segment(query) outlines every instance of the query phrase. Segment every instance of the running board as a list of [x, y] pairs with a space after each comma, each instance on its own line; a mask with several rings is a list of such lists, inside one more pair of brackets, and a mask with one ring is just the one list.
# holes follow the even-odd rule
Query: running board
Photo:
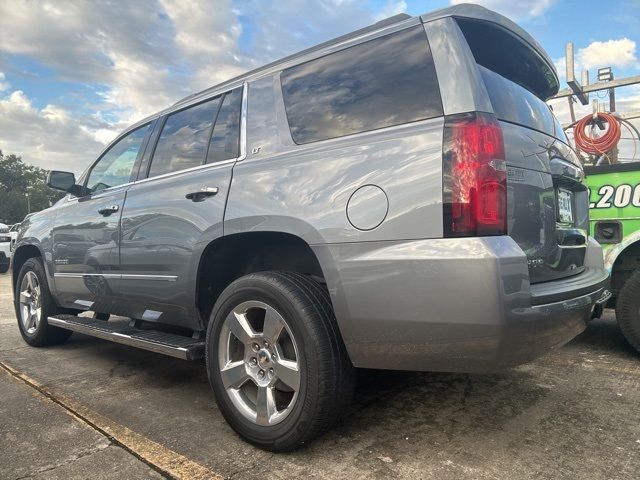
[[153, 330], [144, 330], [132, 327], [126, 321], [107, 321], [84, 317], [79, 317], [72, 315], [58, 315], [48, 317], [48, 323], [53, 326], [114, 342], [155, 352], [186, 360], [196, 360], [204, 357], [205, 345], [204, 341], [180, 335]]

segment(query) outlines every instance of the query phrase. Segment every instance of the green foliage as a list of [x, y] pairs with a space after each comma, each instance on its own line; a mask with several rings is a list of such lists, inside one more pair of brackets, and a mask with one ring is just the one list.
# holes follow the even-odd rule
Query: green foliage
[[[10, 224], [22, 221], [28, 212], [28, 203], [30, 204], [30, 211], [35, 212], [48, 207], [64, 196], [64, 192], [59, 192], [49, 189], [46, 184], [47, 171], [35, 166], [25, 164], [20, 157], [14, 154], [4, 155], [0, 150], [0, 222]], [[28, 202], [25, 194], [29, 194]]]

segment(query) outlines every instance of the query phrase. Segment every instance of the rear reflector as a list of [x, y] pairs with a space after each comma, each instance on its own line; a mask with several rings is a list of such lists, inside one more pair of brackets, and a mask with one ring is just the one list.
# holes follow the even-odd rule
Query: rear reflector
[[501, 127], [493, 115], [484, 113], [471, 113], [448, 116], [445, 121], [443, 151], [443, 193], [444, 233], [446, 237], [457, 237], [503, 235], [507, 234], [506, 207], [506, 166], [503, 140]]

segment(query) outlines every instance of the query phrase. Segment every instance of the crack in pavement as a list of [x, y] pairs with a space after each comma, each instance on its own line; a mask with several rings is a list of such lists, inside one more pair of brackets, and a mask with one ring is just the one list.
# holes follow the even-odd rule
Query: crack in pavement
[[103, 438], [103, 442], [96, 445], [90, 448], [73, 455], [56, 463], [40, 467], [28, 473], [28, 474], [17, 477], [13, 480], [22, 480], [33, 477], [34, 475], [38, 475], [55, 470], [66, 465], [68, 465], [80, 459], [98, 452], [113, 446], [117, 446], [107, 439], [105, 444]]
[[74, 400], [53, 391], [23, 373], [0, 361], [0, 368], [4, 370], [14, 379], [22, 382], [32, 388], [51, 401], [61, 407], [73, 417], [103, 435], [112, 444], [125, 450], [146, 464], [165, 478], [174, 479], [186, 479], [201, 480], [208, 479], [223, 480], [222, 476], [210, 470], [204, 466], [147, 438], [140, 434], [94, 411]]

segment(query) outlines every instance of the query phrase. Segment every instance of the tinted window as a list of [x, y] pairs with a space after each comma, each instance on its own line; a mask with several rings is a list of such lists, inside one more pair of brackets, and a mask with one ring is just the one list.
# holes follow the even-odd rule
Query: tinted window
[[288, 69], [282, 72], [281, 79], [286, 110], [293, 139], [297, 143], [306, 143], [410, 122], [442, 115], [442, 105], [433, 60], [423, 27], [416, 27], [370, 41]]
[[143, 141], [149, 129], [149, 125], [146, 125], [131, 132], [112, 145], [93, 168], [88, 178], [87, 187], [94, 192], [124, 184], [129, 182], [134, 164]]
[[555, 136], [555, 119], [547, 104], [529, 91], [517, 84], [483, 67], [479, 66], [488, 93], [495, 113], [499, 119], [525, 126]]
[[219, 97], [169, 115], [164, 125], [151, 162], [149, 177], [152, 177], [201, 165], [204, 161], [212, 125], [220, 103]]
[[468, 19], [458, 18], [457, 22], [464, 35], [477, 63], [526, 88], [542, 98], [547, 98], [553, 95], [558, 91], [559, 85], [556, 75], [549, 65], [545, 62], [533, 48], [511, 32], [492, 23]]
[[239, 141], [242, 89], [238, 88], [224, 96], [223, 102], [217, 117], [210, 142], [209, 149], [207, 156], [207, 163], [210, 163], [239, 157]]

